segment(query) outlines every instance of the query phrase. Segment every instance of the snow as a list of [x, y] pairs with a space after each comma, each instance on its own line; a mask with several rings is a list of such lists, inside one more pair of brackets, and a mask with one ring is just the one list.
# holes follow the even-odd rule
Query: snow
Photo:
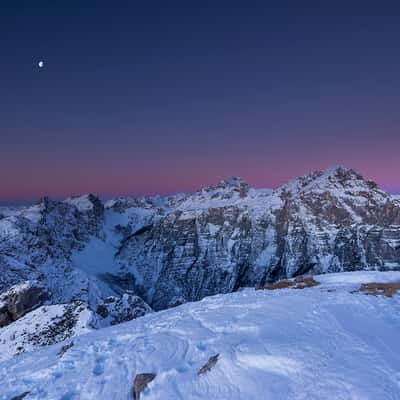
[[80, 211], [82, 212], [92, 210], [94, 205], [93, 206], [93, 202], [90, 199], [90, 195], [85, 195], [81, 196], [77, 196], [68, 198], [63, 201], [68, 204], [73, 205]]
[[149, 223], [154, 216], [155, 211], [151, 209], [147, 209], [136, 207], [129, 207], [122, 213], [115, 212], [110, 209], [106, 209], [105, 220], [105, 229], [108, 233], [108, 236], [112, 236], [115, 235], [115, 227], [119, 225], [124, 226], [131, 225], [133, 232], [141, 228], [145, 225]]
[[109, 272], [114, 273], [118, 272], [118, 266], [114, 258], [116, 250], [108, 243], [97, 238], [93, 237], [83, 250], [74, 252], [72, 256], [72, 262], [75, 267], [84, 271], [90, 275], [100, 275]]
[[[316, 171], [290, 181], [285, 185], [277, 189], [278, 193], [282, 191], [287, 191], [294, 195], [298, 195], [307, 193], [322, 194], [328, 192], [337, 199], [341, 200], [341, 205], [344, 206], [343, 200], [347, 199], [351, 199], [352, 203], [357, 203], [360, 207], [368, 205], [368, 199], [360, 195], [360, 193], [369, 192], [371, 189], [368, 182], [360, 175], [355, 171], [342, 166], [334, 166], [324, 171]], [[388, 196], [388, 194], [376, 188], [373, 188], [374, 196], [381, 201], [385, 201]]]
[[20, 215], [28, 220], [33, 223], [36, 224], [42, 219], [42, 207], [41, 203], [36, 205], [32, 206], [22, 210], [19, 215]]
[[10, 238], [18, 236], [19, 232], [19, 230], [15, 227], [14, 218], [12, 217], [7, 217], [3, 219], [0, 219], [0, 238]]
[[16, 214], [20, 212], [24, 207], [22, 206], [12, 206], [8, 207], [4, 206], [0, 206], [0, 219], [2, 218], [11, 216]]
[[223, 207], [236, 206], [249, 207], [253, 209], [255, 213], [260, 213], [260, 211], [264, 211], [270, 200], [273, 190], [264, 188], [260, 189], [251, 188], [246, 182], [239, 178], [235, 177], [221, 181], [218, 185], [204, 188], [190, 195], [185, 196], [181, 198], [175, 197], [171, 199], [171, 204], [176, 210], [183, 211], [180, 220], [195, 218], [200, 213], [205, 210]]
[[355, 271], [357, 272], [338, 273], [334, 273], [319, 275], [315, 275], [314, 279], [321, 283], [333, 285], [359, 285], [363, 283], [368, 283], [377, 282], [384, 283], [395, 282], [400, 281], [400, 272], [394, 271], [387, 271], [383, 272], [379, 271]]
[[[327, 400], [396, 400], [400, 399], [400, 295], [391, 298], [370, 296], [360, 293], [353, 293], [354, 286], [368, 282], [400, 282], [400, 272], [354, 272], [317, 276], [322, 285], [301, 290], [286, 289], [273, 291], [248, 289], [236, 293], [211, 297], [196, 303], [190, 303], [165, 311], [151, 314], [133, 321], [74, 338], [74, 346], [61, 358], [57, 354], [64, 342], [0, 363], [0, 399], [8, 399], [27, 391], [31, 392], [25, 400], [42, 399], [107, 399], [124, 400], [131, 399], [132, 382], [137, 373], [152, 372], [158, 374], [142, 395], [141, 400], [177, 400], [181, 399], [250, 400], [270, 399], [279, 400]], [[217, 352], [220, 356], [215, 368], [199, 377], [197, 371]]]
[[[117, 232], [117, 226], [124, 227], [129, 226], [133, 232], [138, 230], [149, 223], [154, 216], [154, 210], [150, 210], [133, 207], [129, 207], [122, 213], [116, 212], [109, 208], [106, 208], [101, 238], [95, 237], [91, 237], [82, 250], [73, 250], [71, 258], [73, 266], [77, 269], [84, 272], [87, 276], [91, 276], [102, 281], [98, 283], [105, 295], [114, 295], [114, 289], [108, 283], [106, 278], [108, 274], [117, 275], [120, 270], [120, 265], [116, 259], [116, 255], [121, 245], [122, 234]], [[110, 208], [113, 203], [109, 202]]]

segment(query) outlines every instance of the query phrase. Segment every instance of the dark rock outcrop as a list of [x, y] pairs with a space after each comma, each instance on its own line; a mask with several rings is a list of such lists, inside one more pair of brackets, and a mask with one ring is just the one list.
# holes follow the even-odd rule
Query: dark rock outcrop
[[206, 363], [206, 364], [201, 367], [198, 372], [198, 375], [201, 375], [206, 373], [210, 371], [214, 368], [217, 363], [219, 359], [219, 353], [215, 355], [210, 357]]
[[132, 320], [152, 312], [152, 310], [140, 297], [125, 293], [121, 298], [113, 297], [108, 297], [97, 307], [96, 311], [103, 319], [107, 321], [107, 324], [113, 325]]
[[70, 342], [70, 343], [63, 345], [58, 353], [59, 358], [60, 357], [64, 357], [63, 356], [68, 350], [74, 346], [74, 342]]
[[23, 400], [30, 392], [27, 391], [27, 392], [22, 393], [19, 395], [13, 397], [9, 400]]
[[142, 374], [137, 374], [134, 380], [133, 389], [133, 399], [136, 400], [140, 400], [141, 393], [146, 389], [147, 385], [155, 379], [156, 375], [157, 374], [151, 373], [140, 373]]
[[49, 300], [50, 295], [46, 289], [45, 289], [36, 282], [28, 282], [30, 281], [12, 287], [8, 290], [0, 295], [0, 327], [6, 326], [22, 317], [29, 312], [43, 305], [45, 301]]

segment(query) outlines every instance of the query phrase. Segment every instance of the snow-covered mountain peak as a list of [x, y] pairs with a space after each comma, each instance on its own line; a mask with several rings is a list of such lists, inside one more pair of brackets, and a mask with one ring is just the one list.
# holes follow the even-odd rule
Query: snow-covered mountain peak
[[339, 176], [351, 178], [357, 177], [355, 178], [362, 178], [362, 177], [358, 172], [351, 168], [341, 165], [337, 164], [339, 165], [333, 165], [327, 168], [326, 170], [322, 171], [323, 175], [328, 176], [332, 176], [337, 177]]
[[86, 194], [88, 195], [76, 196], [70, 197], [64, 200], [64, 203], [69, 204], [74, 206], [80, 211], [85, 212], [91, 210], [95, 209], [94, 208], [99, 206], [101, 202], [99, 198], [96, 196], [92, 194]]
[[15, 206], [1, 206], [0, 209], [0, 219], [8, 217], [14, 215], [18, 213], [24, 208], [23, 206], [19, 207]]
[[302, 195], [311, 193], [318, 194], [322, 194], [327, 192], [336, 197], [341, 197], [345, 195], [355, 196], [371, 194], [373, 193], [385, 197], [389, 196], [379, 189], [375, 182], [367, 180], [355, 170], [341, 166], [334, 166], [322, 171], [314, 171], [303, 176], [290, 181], [285, 185], [277, 189], [278, 192], [283, 192], [288, 193], [292, 196]]
[[220, 181], [218, 184], [205, 187], [195, 192], [195, 193], [182, 196], [176, 196], [171, 198], [170, 205], [173, 207], [177, 207], [178, 210], [202, 210], [212, 208], [216, 208], [229, 206], [240, 203], [248, 197], [251, 190], [250, 186], [243, 180], [237, 177], [233, 177]]
[[334, 166], [322, 172], [320, 176], [316, 178], [314, 184], [321, 187], [338, 189], [349, 190], [363, 190], [367, 191], [372, 189], [377, 189], [378, 185], [374, 182], [367, 180], [360, 174], [356, 171], [352, 169], [341, 166]]
[[235, 193], [239, 193], [241, 197], [245, 197], [247, 194], [250, 188], [249, 184], [242, 179], [238, 177], [231, 177], [220, 181], [218, 184], [209, 186], [202, 189], [196, 193], [209, 194], [213, 198], [220, 197], [225, 198], [232, 197]]
[[217, 185], [220, 187], [238, 187], [236, 188], [243, 187], [247, 187], [249, 186], [248, 183], [241, 178], [239, 177], [234, 177], [236, 176], [221, 180], [219, 184]]

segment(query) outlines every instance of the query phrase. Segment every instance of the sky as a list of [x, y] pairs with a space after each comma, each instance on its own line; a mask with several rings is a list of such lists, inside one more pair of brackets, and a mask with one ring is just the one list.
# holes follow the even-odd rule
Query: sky
[[[306, 172], [340, 164], [356, 169], [388, 191], [400, 193], [400, 4], [368, 1], [329, 2], [269, 1], [101, 1], [14, 1], [0, 3], [0, 203], [31, 201], [46, 195], [56, 198], [91, 192], [103, 196], [188, 192], [231, 176], [240, 176], [255, 187], [275, 187]], [[37, 67], [42, 59], [45, 67]]]

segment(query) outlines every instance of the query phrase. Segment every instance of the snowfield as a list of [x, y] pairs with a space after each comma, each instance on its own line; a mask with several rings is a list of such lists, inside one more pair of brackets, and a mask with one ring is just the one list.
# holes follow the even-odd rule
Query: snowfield
[[[283, 289], [273, 291], [248, 289], [232, 294], [219, 295], [164, 311], [150, 314], [136, 320], [73, 338], [74, 345], [61, 356], [57, 355], [61, 348], [71, 340], [18, 356], [0, 364], [0, 398], [6, 400], [27, 392], [25, 399], [83, 400], [87, 399], [122, 400], [132, 399], [132, 383], [137, 373], [155, 373], [156, 377], [142, 393], [141, 400], [213, 399], [218, 400], [286, 399], [309, 400], [396, 400], [400, 399], [400, 294], [389, 297], [368, 295], [356, 291], [363, 282], [400, 282], [400, 272], [356, 272], [326, 275], [314, 277], [321, 285], [301, 290]], [[210, 357], [220, 353], [218, 364], [202, 376], [197, 373]]]

